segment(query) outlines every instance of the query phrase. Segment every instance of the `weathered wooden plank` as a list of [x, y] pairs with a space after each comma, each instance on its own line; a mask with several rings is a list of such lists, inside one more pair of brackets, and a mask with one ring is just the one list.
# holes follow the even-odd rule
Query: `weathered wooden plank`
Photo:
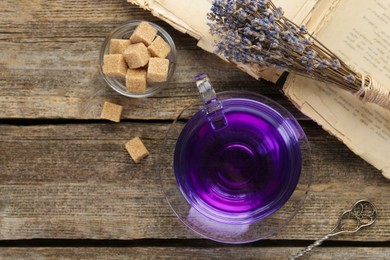
[[[4, 240], [13, 239], [48, 238], [53, 239], [128, 239], [159, 238], [163, 239], [180, 238], [200, 238], [179, 222], [165, 201], [156, 180], [131, 180], [121, 183], [100, 184], [87, 182], [75, 184], [59, 183], [28, 185], [24, 184], [12, 185], [1, 185], [0, 216], [1, 229], [0, 238]], [[312, 191], [309, 198], [303, 208], [285, 229], [269, 239], [318, 239], [331, 230], [339, 215], [355, 201], [362, 197], [377, 197], [371, 200], [376, 203], [380, 215], [376, 224], [372, 227], [365, 229], [353, 236], [342, 236], [331, 239], [361, 241], [387, 241], [389, 236], [389, 221], [385, 216], [389, 214], [388, 194], [378, 199], [379, 193], [389, 192], [384, 186], [368, 190], [360, 185], [356, 185], [360, 191], [348, 192], [343, 191], [338, 188], [328, 188], [327, 192]], [[318, 185], [313, 184], [313, 189], [318, 189]]]
[[[0, 239], [59, 238], [135, 239], [146, 238], [198, 238], [179, 222], [166, 203], [161, 190], [156, 166], [161, 163], [168, 167], [170, 162], [158, 162], [158, 149], [164, 134], [169, 124], [125, 122], [119, 124], [111, 123], [22, 126], [0, 125]], [[390, 220], [386, 217], [390, 214], [390, 192], [389, 182], [380, 173], [351, 152], [342, 144], [315, 125], [311, 124], [305, 128], [311, 141], [313, 161], [313, 184], [308, 199], [303, 208], [286, 228], [271, 239], [314, 239], [320, 237], [331, 229], [341, 212], [348, 208], [357, 200], [362, 198], [371, 199], [378, 207], [378, 220], [375, 225], [353, 236], [346, 236], [338, 238], [342, 240], [371, 241], [386, 241], [389, 237]], [[140, 136], [151, 153], [141, 164], [133, 163], [124, 148], [125, 142], [135, 136]]]
[[[5, 259], [97, 259], [276, 259], [286, 259], [299, 251], [299, 248], [289, 247], [234, 247], [224, 246], [220, 247], [207, 248], [202, 247], [140, 247], [116, 248], [24, 248], [3, 248], [0, 252], [0, 258]], [[358, 259], [387, 259], [390, 253], [390, 249], [386, 247], [328, 247], [324, 248], [317, 248], [308, 254], [303, 259], [343, 260], [348, 259], [360, 260]]]
[[[0, 16], [0, 118], [57, 118], [98, 119], [103, 101], [109, 99], [124, 105], [123, 118], [138, 119], [162, 119], [173, 118], [186, 106], [198, 97], [193, 81], [194, 75], [199, 72], [206, 71], [212, 79], [218, 91], [236, 89], [252, 90], [269, 96], [289, 108], [295, 115], [304, 118], [282, 94], [272, 85], [265, 82], [255, 80], [235, 67], [196, 47], [196, 40], [178, 32], [166, 24], [156, 20], [151, 14], [127, 3], [123, 0], [109, 1], [18, 1], [18, 2], [8, 0], [0, 2], [0, 10], [4, 10]], [[114, 28], [127, 20], [144, 19], [157, 22], [169, 31], [177, 45], [178, 52], [176, 72], [169, 86], [155, 97], [141, 100], [136, 100], [123, 97], [110, 89], [102, 79], [98, 69], [99, 51], [105, 36]]]

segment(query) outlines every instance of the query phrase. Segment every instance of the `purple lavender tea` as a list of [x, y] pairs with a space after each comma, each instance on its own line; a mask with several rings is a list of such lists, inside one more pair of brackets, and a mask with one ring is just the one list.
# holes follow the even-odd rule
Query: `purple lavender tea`
[[280, 208], [289, 198], [293, 192], [299, 179], [301, 168], [301, 153], [298, 138], [291, 122], [269, 106], [254, 100], [241, 98], [229, 98], [221, 101], [227, 125], [215, 131], [208, 119], [204, 109], [199, 111], [187, 122], [178, 139], [174, 155], [174, 170], [177, 182], [182, 193], [191, 206], [207, 217], [223, 223], [250, 224], [268, 216]]

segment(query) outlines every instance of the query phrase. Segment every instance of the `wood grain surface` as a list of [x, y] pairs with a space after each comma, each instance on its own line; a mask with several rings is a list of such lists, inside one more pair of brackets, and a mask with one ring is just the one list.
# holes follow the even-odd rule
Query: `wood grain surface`
[[[373, 226], [362, 230], [358, 234], [335, 237], [330, 245], [318, 249], [306, 259], [386, 259], [390, 252], [386, 243], [390, 238], [390, 183], [378, 171], [350, 151], [340, 142], [298, 111], [282, 94], [280, 87], [264, 81], [257, 81], [231, 65], [198, 48], [194, 39], [176, 31], [147, 12], [122, 0], [101, 0], [62, 1], [26, 0], [19, 1], [1, 0], [0, 6], [0, 259], [74, 259], [101, 259], [208, 258], [285, 259], [309, 243], [330, 231], [340, 214], [359, 199], [369, 199], [378, 207], [378, 220]], [[231, 246], [208, 242], [192, 232], [181, 224], [168, 205], [161, 189], [157, 166], [171, 163], [159, 160], [159, 147], [169, 126], [180, 111], [198, 98], [192, 77], [202, 70], [208, 73], [216, 90], [251, 90], [271, 98], [284, 106], [296, 116], [307, 134], [312, 150], [313, 172], [311, 190], [302, 209], [284, 230], [266, 240], [272, 244], [255, 244]], [[107, 34], [118, 25], [133, 19], [153, 21], [164, 27], [172, 36], [178, 49], [178, 64], [171, 83], [156, 96], [145, 99], [131, 99], [121, 96], [109, 88], [99, 74], [98, 59], [100, 47]], [[151, 154], [138, 164], [134, 163], [125, 150], [124, 144], [134, 136], [140, 136]], [[100, 119], [101, 106], [106, 99], [124, 106], [121, 124]], [[109, 241], [109, 246], [78, 246], [71, 241]], [[46, 243], [42, 241], [55, 241], [55, 246]]]
[[[7, 0], [0, 3], [0, 8], [6, 15], [0, 16], [1, 39], [0, 52], [2, 56], [0, 63], [0, 75], [2, 87], [0, 95], [0, 117], [4, 118], [99, 119], [101, 106], [106, 98], [124, 105], [123, 118], [134, 119], [172, 119], [186, 106], [199, 97], [192, 78], [199, 72], [207, 71], [212, 77], [216, 90], [227, 89], [239, 89], [256, 90], [264, 87], [264, 92], [274, 96], [279, 96], [278, 101], [286, 106], [292, 108], [285, 97], [280, 99], [279, 90], [266, 82], [259, 82], [219, 59], [215, 55], [207, 53], [196, 47], [196, 41], [186, 35], [177, 32], [169, 26], [157, 20], [148, 13], [121, 0], [113, 1], [20, 1], [16, 2]], [[171, 84], [155, 97], [139, 100], [120, 96], [106, 85], [99, 72], [99, 52], [105, 37], [116, 27], [125, 22], [134, 19], [142, 19], [152, 21], [164, 26], [171, 35], [177, 46], [177, 66]]]
[[[87, 238], [110, 239], [171, 238], [198, 238], [182, 226], [166, 203], [159, 184], [158, 164], [171, 164], [158, 160], [159, 146], [169, 125], [164, 123], [127, 122], [118, 124], [113, 123], [67, 124], [23, 126], [0, 125], [0, 143], [2, 148], [3, 168], [0, 174], [0, 222], [1, 226], [0, 239], [45, 238]], [[313, 162], [313, 180], [310, 195], [303, 209], [284, 231], [273, 237], [277, 239], [315, 239], [329, 231], [336, 222], [339, 214], [351, 207], [356, 200], [363, 198], [372, 200], [378, 207], [380, 214], [375, 227], [363, 231], [361, 235], [342, 237], [338, 239], [373, 241], [384, 241], [388, 239], [389, 218], [381, 217], [390, 215], [390, 188], [387, 181], [370, 166], [354, 155], [336, 140], [323, 132], [319, 126], [308, 123], [305, 129], [311, 143]], [[135, 164], [128, 155], [124, 147], [125, 142], [135, 136], [140, 136], [151, 154], [139, 164]]]
[[[223, 258], [232, 259], [271, 259], [275, 260], [282, 259], [289, 259], [285, 256], [293, 255], [298, 252], [301, 248], [281, 247], [231, 247], [226, 246], [222, 247], [181, 247], [177, 248], [165, 247], [156, 247], [104, 248], [35, 248], [31, 249], [11, 248], [3, 248], [0, 254], [5, 260], [24, 259], [33, 257], [35, 259], [58, 259], [59, 255], [63, 259], [126, 259], [219, 259]], [[384, 247], [352, 248], [350, 247], [340, 248], [336, 247], [331, 249], [327, 248], [317, 248], [309, 255], [301, 259], [324, 260], [343, 260], [348, 259], [361, 260], [372, 259], [381, 260], [388, 259], [389, 252], [388, 248]]]

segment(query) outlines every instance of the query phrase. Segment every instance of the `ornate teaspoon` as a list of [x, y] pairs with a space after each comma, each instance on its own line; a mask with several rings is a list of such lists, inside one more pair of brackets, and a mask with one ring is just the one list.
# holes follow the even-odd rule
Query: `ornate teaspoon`
[[350, 234], [355, 233], [362, 228], [372, 225], [376, 221], [377, 215], [377, 211], [375, 205], [370, 202], [366, 200], [359, 200], [354, 204], [352, 208], [348, 210], [341, 214], [339, 218], [337, 223], [331, 231], [323, 237], [317, 240], [312, 244], [307, 247], [303, 250], [298, 253], [289, 259], [293, 260], [296, 259], [311, 251], [315, 247], [319, 246], [326, 240], [331, 237], [341, 234]]

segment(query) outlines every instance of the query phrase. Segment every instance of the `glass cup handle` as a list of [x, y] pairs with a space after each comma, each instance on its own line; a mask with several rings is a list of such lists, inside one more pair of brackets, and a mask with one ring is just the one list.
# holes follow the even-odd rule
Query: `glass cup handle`
[[214, 130], [218, 130], [223, 128], [227, 125], [227, 121], [223, 111], [223, 107], [221, 101], [217, 99], [216, 93], [212, 86], [208, 77], [204, 72], [195, 76], [195, 82], [199, 92], [204, 104], [204, 108], [207, 114], [207, 117], [212, 126]]

